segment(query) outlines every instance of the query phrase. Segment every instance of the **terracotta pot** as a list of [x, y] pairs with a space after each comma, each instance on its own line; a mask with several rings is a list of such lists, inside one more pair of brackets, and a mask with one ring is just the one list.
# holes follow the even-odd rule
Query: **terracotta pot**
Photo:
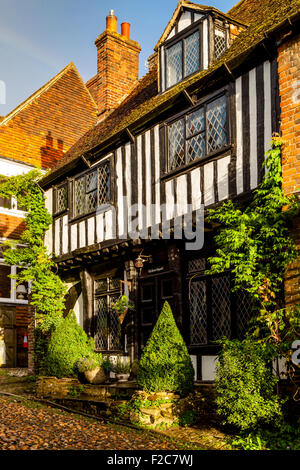
[[130, 375], [129, 373], [125, 374], [120, 374], [116, 373], [115, 375], [117, 380], [120, 382], [124, 382], [128, 381]]
[[89, 383], [94, 384], [100, 384], [106, 381], [107, 377], [105, 372], [103, 368], [101, 367], [97, 367], [96, 369], [90, 370], [84, 372], [85, 377], [88, 381]]

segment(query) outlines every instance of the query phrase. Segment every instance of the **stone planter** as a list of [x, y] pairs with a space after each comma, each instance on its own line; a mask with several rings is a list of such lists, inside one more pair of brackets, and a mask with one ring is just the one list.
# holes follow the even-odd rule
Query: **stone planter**
[[84, 372], [85, 377], [89, 383], [94, 384], [100, 384], [105, 382], [107, 378], [106, 374], [103, 368], [101, 367], [99, 367], [92, 370], [89, 370]]
[[116, 373], [115, 376], [118, 382], [124, 382], [128, 381], [130, 374], [128, 373], [126, 374]]
[[[180, 397], [176, 393], [167, 392], [147, 393], [143, 391], [136, 391], [135, 397], [143, 400], [147, 399], [148, 401], [153, 402], [153, 406], [140, 406], [139, 410], [132, 410], [130, 414], [130, 421], [133, 423], [137, 423], [154, 428], [161, 425], [168, 427], [173, 425], [178, 422], [179, 417], [176, 404], [177, 404]], [[158, 401], [159, 404], [155, 405], [154, 401]]]

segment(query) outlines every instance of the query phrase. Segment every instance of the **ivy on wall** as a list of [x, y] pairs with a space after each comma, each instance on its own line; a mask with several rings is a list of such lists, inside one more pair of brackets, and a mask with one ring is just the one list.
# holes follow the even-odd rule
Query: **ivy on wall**
[[22, 268], [14, 277], [17, 284], [31, 283], [30, 304], [35, 307], [37, 324], [44, 332], [52, 330], [63, 315], [65, 299], [63, 299], [68, 289], [56, 273], [56, 266], [44, 244], [44, 236], [52, 222], [52, 218], [45, 206], [45, 198], [43, 192], [38, 184], [39, 179], [43, 176], [40, 170], [33, 170], [28, 173], [10, 177], [0, 176], [0, 197], [7, 198], [15, 198], [18, 204], [26, 213], [25, 222], [26, 228], [18, 241], [7, 241], [2, 244], [7, 247], [3, 253], [5, 264], [16, 265]]
[[271, 144], [271, 148], [267, 153], [264, 163], [265, 172], [262, 182], [254, 192], [252, 202], [245, 208], [229, 200], [225, 202], [218, 208], [209, 210], [208, 215], [208, 221], [219, 224], [219, 229], [215, 239], [217, 247], [216, 254], [209, 259], [210, 265], [209, 274], [221, 273], [229, 269], [233, 275], [234, 286], [233, 290], [243, 289], [251, 297], [259, 312], [256, 318], [251, 331], [253, 337], [273, 345], [277, 353], [286, 357], [291, 366], [291, 342], [300, 335], [300, 309], [298, 305], [288, 308], [284, 307], [283, 285], [287, 267], [298, 257], [294, 241], [289, 235], [289, 227], [299, 211], [299, 204], [293, 196], [286, 196], [282, 189], [282, 182], [281, 151], [284, 143], [278, 134], [274, 134]]

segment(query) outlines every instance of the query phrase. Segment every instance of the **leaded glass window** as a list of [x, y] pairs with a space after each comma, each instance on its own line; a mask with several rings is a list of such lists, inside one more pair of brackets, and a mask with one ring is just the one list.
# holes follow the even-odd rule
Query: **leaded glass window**
[[74, 183], [74, 217], [93, 212], [102, 205], [109, 204], [111, 198], [110, 185], [110, 165], [109, 160], [104, 161], [97, 169], [90, 171], [84, 175], [76, 179]]
[[94, 337], [96, 350], [120, 350], [122, 346], [121, 342], [122, 330], [121, 323], [117, 313], [113, 310], [112, 305], [115, 301], [117, 301], [121, 294], [121, 285], [119, 277], [107, 277], [95, 280], [95, 335]]
[[223, 147], [227, 142], [227, 136], [226, 123], [227, 119], [226, 112], [226, 102], [224, 97], [220, 97], [222, 98], [217, 99], [207, 105], [207, 152], [210, 153]]
[[184, 119], [180, 119], [173, 124], [169, 128], [169, 161], [171, 170], [177, 168], [185, 163], [185, 154], [184, 147], [185, 143], [184, 134]]
[[56, 189], [55, 200], [55, 212], [56, 214], [64, 211], [67, 210], [68, 206], [68, 193], [67, 184], [64, 184]]
[[216, 275], [207, 275], [205, 271], [207, 269], [206, 264], [206, 260], [203, 258], [195, 258], [188, 261], [188, 273], [187, 278], [189, 297], [189, 310], [190, 314], [189, 319], [190, 341], [191, 346], [203, 346], [209, 344], [216, 344], [215, 342], [223, 337], [232, 338], [243, 338], [249, 326], [249, 322], [253, 312], [253, 305], [248, 295], [243, 291], [232, 292], [231, 285], [231, 276], [229, 272]]
[[200, 66], [200, 58], [199, 51], [200, 47], [199, 40], [199, 31], [198, 31], [189, 36], [185, 40], [185, 76], [190, 75], [199, 70]]
[[199, 29], [198, 29], [192, 33], [184, 36], [180, 40], [166, 48], [166, 87], [168, 88], [179, 82], [184, 78], [196, 72], [200, 69], [200, 36]]
[[215, 58], [217, 59], [221, 57], [226, 50], [226, 39], [225, 30], [221, 28], [217, 27], [215, 27], [214, 44], [214, 50]]
[[167, 87], [170, 87], [182, 80], [182, 40], [168, 49], [167, 50]]
[[170, 171], [204, 157], [226, 146], [228, 141], [227, 122], [227, 110], [226, 97], [224, 95], [200, 107], [194, 111], [179, 119], [169, 125], [168, 130], [169, 161], [168, 168]]

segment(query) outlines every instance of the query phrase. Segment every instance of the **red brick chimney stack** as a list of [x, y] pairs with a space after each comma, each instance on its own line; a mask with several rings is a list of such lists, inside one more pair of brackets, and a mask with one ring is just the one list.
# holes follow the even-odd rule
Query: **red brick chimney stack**
[[139, 55], [141, 48], [137, 42], [130, 39], [130, 24], [125, 22], [121, 24], [121, 35], [117, 31], [117, 18], [111, 9], [109, 14], [106, 18], [106, 30], [97, 38], [95, 42], [97, 49], [97, 100], [99, 116], [103, 118], [117, 107], [121, 100], [132, 90], [133, 86], [137, 83], [139, 74]]

